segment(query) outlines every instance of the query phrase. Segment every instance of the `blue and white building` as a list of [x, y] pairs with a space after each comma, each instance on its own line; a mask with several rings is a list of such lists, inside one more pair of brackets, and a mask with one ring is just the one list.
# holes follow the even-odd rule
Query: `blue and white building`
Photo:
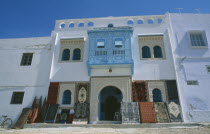
[[[184, 122], [210, 122], [210, 60], [210, 14], [174, 14], [168, 13], [164, 15], [140, 16], [112, 17], [62, 20], [57, 20], [50, 37], [23, 38], [15, 39], [0, 39], [0, 59], [1, 63], [0, 74], [0, 115], [7, 115], [12, 118], [15, 123], [24, 107], [31, 107], [34, 97], [48, 97], [48, 103], [55, 103], [59, 104], [58, 115], [64, 110], [74, 111], [76, 115], [75, 106], [84, 103], [89, 104], [89, 112], [88, 117], [89, 123], [99, 123], [104, 120], [112, 120], [115, 113], [120, 111], [120, 102], [130, 102], [134, 101], [134, 92], [133, 85], [137, 82], [144, 83], [145, 94], [139, 91], [139, 97], [150, 102], [166, 102], [168, 107], [172, 101], [177, 106], [181, 108], [174, 113]], [[53, 100], [49, 100], [49, 92], [55, 92]]]

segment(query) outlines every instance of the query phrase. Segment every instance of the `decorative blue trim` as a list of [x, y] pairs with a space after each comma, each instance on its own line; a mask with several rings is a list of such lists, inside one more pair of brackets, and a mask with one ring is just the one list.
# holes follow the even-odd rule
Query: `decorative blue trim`
[[[130, 27], [117, 27], [109, 28], [105, 27], [107, 28], [95, 28], [94, 30], [90, 30], [88, 31], [89, 41], [89, 49], [87, 65], [88, 67], [88, 73], [90, 76], [91, 72], [91, 66], [95, 65], [119, 65], [119, 69], [121, 66], [122, 65], [131, 65], [132, 75], [134, 69], [133, 64], [131, 45], [131, 38], [133, 33], [133, 29]], [[97, 41], [101, 39], [104, 39], [105, 43], [104, 41], [105, 44], [103, 48], [98, 48], [97, 45]], [[115, 39], [116, 39], [118, 38], [122, 39], [123, 45], [120, 47], [116, 47], [115, 43]], [[101, 66], [99, 66], [100, 69]]]

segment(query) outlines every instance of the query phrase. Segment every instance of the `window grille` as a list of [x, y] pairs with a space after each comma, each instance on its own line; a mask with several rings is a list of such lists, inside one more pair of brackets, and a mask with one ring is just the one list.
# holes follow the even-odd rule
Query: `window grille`
[[199, 85], [198, 81], [196, 80], [190, 80], [192, 81], [187, 81], [187, 85]]
[[31, 65], [33, 56], [33, 53], [23, 53], [21, 62], [21, 66], [27, 66]]
[[95, 51], [95, 56], [107, 55], [107, 51]]
[[125, 54], [125, 50], [113, 50], [113, 55], [124, 55]]
[[206, 46], [204, 40], [202, 33], [190, 33], [191, 45], [194, 46]]

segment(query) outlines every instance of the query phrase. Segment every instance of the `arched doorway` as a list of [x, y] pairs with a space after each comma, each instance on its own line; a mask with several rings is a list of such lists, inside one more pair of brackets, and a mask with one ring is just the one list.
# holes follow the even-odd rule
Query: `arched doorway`
[[117, 88], [113, 86], [108, 86], [104, 88], [103, 88], [99, 94], [99, 120], [113, 121], [116, 120], [115, 115], [115, 114], [119, 114], [120, 112], [120, 104], [121, 106], [120, 102], [122, 101], [122, 96], [123, 98], [121, 91]]

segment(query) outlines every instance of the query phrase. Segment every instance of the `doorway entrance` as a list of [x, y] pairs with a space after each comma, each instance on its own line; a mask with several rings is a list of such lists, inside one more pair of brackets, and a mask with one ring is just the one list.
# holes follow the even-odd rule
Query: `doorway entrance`
[[120, 102], [122, 101], [122, 96], [123, 98], [121, 91], [117, 88], [113, 86], [108, 86], [104, 88], [103, 88], [100, 93], [99, 96], [99, 120], [110, 121], [117, 121], [121, 120], [120, 117], [120, 106], [121, 106]]

